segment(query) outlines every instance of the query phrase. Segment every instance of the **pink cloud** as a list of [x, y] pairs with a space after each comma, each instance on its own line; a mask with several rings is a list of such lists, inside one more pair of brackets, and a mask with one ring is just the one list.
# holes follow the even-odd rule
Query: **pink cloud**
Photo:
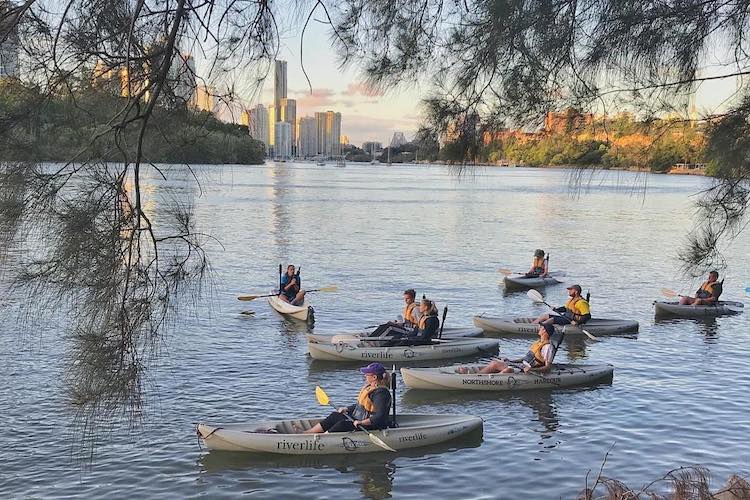
[[381, 91], [364, 82], [356, 82], [348, 84], [348, 85], [346, 90], [342, 92], [343, 95], [354, 96], [359, 95], [369, 97], [381, 97], [385, 94]]
[[330, 106], [336, 103], [334, 99], [335, 93], [332, 89], [326, 88], [322, 88], [318, 89], [313, 89], [312, 94], [308, 91], [297, 94], [296, 99], [298, 108], [310, 109], [311, 108], [318, 108]]

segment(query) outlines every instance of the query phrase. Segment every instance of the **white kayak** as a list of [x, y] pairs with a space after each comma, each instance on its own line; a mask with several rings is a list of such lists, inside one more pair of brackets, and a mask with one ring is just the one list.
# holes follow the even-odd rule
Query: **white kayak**
[[680, 305], [679, 302], [654, 301], [655, 315], [660, 316], [671, 316], [687, 318], [713, 317], [725, 315], [738, 314], [744, 312], [744, 304], [740, 302], [728, 301], [720, 301], [714, 305]]
[[[347, 333], [333, 334], [308, 334], [308, 340], [320, 343], [334, 343], [343, 341], [366, 340], [374, 328]], [[473, 337], [479, 337], [483, 335], [483, 329], [476, 327], [467, 327], [459, 328], [444, 328], [442, 334], [441, 338], [446, 339], [466, 338]], [[373, 337], [381, 339], [384, 337]]]
[[[465, 374], [456, 373], [458, 366], [434, 368], [401, 368], [402, 378], [407, 387], [414, 389], [439, 390], [509, 391], [562, 388], [600, 383], [612, 379], [614, 367], [610, 365], [581, 365], [555, 364], [550, 372], [546, 374], [526, 374], [522, 373], [502, 374], [479, 374], [475, 373]], [[477, 370], [483, 365], [466, 365], [471, 370]]]
[[356, 340], [331, 343], [320, 343], [310, 340], [310, 334], [308, 334], [308, 350], [313, 359], [333, 361], [364, 361], [411, 362], [433, 360], [438, 360], [477, 355], [488, 355], [498, 350], [498, 341], [494, 339], [461, 339], [437, 341], [427, 345], [393, 346], [385, 346], [383, 342], [373, 340], [361, 341]]
[[[526, 317], [504, 318], [497, 318], [480, 315], [474, 317], [474, 325], [483, 329], [486, 334], [517, 335], [536, 336], [540, 326], [531, 322], [536, 318]], [[639, 328], [638, 322], [633, 320], [593, 318], [584, 324], [584, 329], [595, 336], [628, 334], [637, 332]], [[565, 335], [584, 335], [580, 327], [575, 325], [566, 325], [564, 331]], [[563, 331], [562, 325], [555, 325], [556, 331]]]
[[506, 289], [521, 289], [542, 288], [546, 286], [562, 283], [561, 277], [565, 276], [565, 272], [552, 272], [546, 277], [527, 277], [523, 274], [514, 274], [506, 276], [503, 281]]
[[[209, 449], [215, 450], [238, 451], [292, 455], [323, 455], [380, 452], [384, 449], [372, 443], [365, 432], [358, 431], [335, 433], [305, 434], [299, 433], [297, 429], [309, 429], [322, 419], [304, 419], [267, 421], [220, 426], [216, 426], [200, 423], [197, 427], [197, 434]], [[397, 416], [397, 427], [372, 432], [390, 447], [398, 451], [438, 444], [457, 438], [483, 428], [483, 420], [479, 417], [460, 415], [439, 415], [406, 414]]]
[[290, 317], [301, 321], [314, 322], [314, 309], [308, 302], [306, 296], [302, 305], [296, 306], [282, 300], [277, 296], [268, 296], [268, 302], [271, 307], [279, 313], [287, 317]]

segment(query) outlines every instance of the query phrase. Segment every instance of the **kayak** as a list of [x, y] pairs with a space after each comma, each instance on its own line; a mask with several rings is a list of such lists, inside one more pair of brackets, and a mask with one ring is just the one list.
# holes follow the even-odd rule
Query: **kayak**
[[494, 339], [464, 339], [446, 340], [425, 345], [397, 346], [383, 346], [381, 342], [371, 340], [365, 341], [345, 341], [333, 343], [320, 343], [310, 339], [310, 334], [308, 334], [308, 349], [312, 359], [335, 361], [360, 361], [364, 360], [396, 362], [404, 362], [438, 360], [477, 355], [485, 355], [498, 351], [498, 341]]
[[[309, 334], [307, 339], [320, 343], [334, 343], [338, 342], [364, 339], [368, 338], [368, 334], [375, 328], [357, 331], [349, 333], [333, 334]], [[483, 335], [483, 329], [475, 327], [469, 327], [457, 328], [444, 328], [441, 338], [448, 339], [479, 337]]]
[[560, 273], [552, 272], [546, 277], [527, 277], [522, 274], [513, 274], [504, 277], [504, 285], [506, 289], [519, 289], [542, 288], [546, 286], [562, 283], [560, 279], [565, 273], [559, 272]]
[[[295, 429], [309, 429], [320, 421], [320, 418], [304, 418], [300, 419], [265, 421], [243, 424], [216, 426], [201, 423], [197, 424], [197, 434], [210, 450], [238, 451], [292, 455], [323, 455], [380, 452], [386, 451], [371, 442], [367, 434], [361, 431], [334, 433], [308, 434], [297, 433]], [[375, 431], [372, 433], [396, 451], [438, 444], [451, 440], [483, 428], [483, 420], [479, 417], [463, 415], [443, 415], [406, 414], [397, 416], [398, 427]]]
[[[456, 372], [457, 366], [434, 368], [401, 368], [401, 375], [406, 386], [413, 389], [440, 390], [510, 391], [561, 388], [601, 383], [612, 378], [614, 367], [610, 365], [585, 365], [555, 364], [550, 372], [546, 374], [528, 374], [522, 373], [500, 374], [460, 374]], [[483, 365], [467, 365], [468, 368], [477, 369]]]
[[309, 304], [306, 297], [305, 298], [303, 304], [299, 306], [295, 306], [278, 298], [278, 296], [269, 296], [268, 301], [269, 305], [275, 310], [286, 317], [290, 317], [301, 321], [314, 322], [314, 309]]
[[[527, 317], [505, 318], [496, 318], [481, 315], [473, 317], [475, 326], [483, 329], [486, 334], [525, 335], [535, 337], [538, 333], [539, 326], [531, 323], [535, 318]], [[633, 333], [638, 332], [639, 326], [638, 321], [619, 319], [609, 319], [593, 318], [584, 324], [585, 330], [596, 336], [603, 335], [615, 335]], [[584, 335], [580, 327], [575, 325], [566, 325], [564, 331], [565, 335]], [[556, 331], [563, 332], [563, 326], [555, 325]]]
[[740, 302], [728, 301], [719, 301], [719, 303], [714, 305], [681, 305], [677, 302], [654, 301], [655, 315], [660, 316], [673, 316], [686, 318], [713, 317], [734, 314], [741, 314], [744, 310], [744, 304]]

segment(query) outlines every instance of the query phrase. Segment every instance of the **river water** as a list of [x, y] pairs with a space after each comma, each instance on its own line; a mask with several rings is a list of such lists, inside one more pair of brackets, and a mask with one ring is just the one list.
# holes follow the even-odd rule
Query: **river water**
[[[168, 182], [150, 176], [148, 193], [156, 199], [170, 189], [194, 204], [200, 229], [222, 242], [209, 247], [215, 293], [183, 317], [163, 342], [162, 355], [149, 371], [149, 400], [142, 425], [133, 431], [117, 427], [100, 436], [92, 463], [75, 461], [79, 429], [72, 424], [74, 410], [66, 401], [62, 381], [65, 343], [60, 340], [60, 313], [52, 309], [28, 331], [17, 325], [18, 308], [4, 309], [0, 334], [0, 403], [6, 420], [0, 443], [0, 497], [231, 497], [249, 493], [261, 498], [341, 497], [400, 498], [573, 498], [596, 475], [608, 451], [604, 473], [637, 488], [678, 466], [700, 464], [710, 468], [717, 487], [732, 473], [750, 474], [748, 398], [748, 314], [707, 321], [654, 321], [652, 302], [663, 286], [688, 293], [700, 283], [681, 276], [676, 255], [692, 223], [691, 196], [707, 184], [704, 178], [623, 173], [600, 174], [585, 183], [589, 191], [572, 197], [567, 170], [481, 169], [460, 176], [444, 166], [349, 165], [344, 169], [286, 162], [274, 166], [199, 166], [200, 187], [188, 174]], [[556, 360], [579, 363], [610, 363], [616, 366], [612, 384], [592, 388], [508, 394], [416, 392], [398, 387], [399, 410], [406, 413], [465, 413], [484, 417], [484, 433], [440, 447], [394, 455], [321, 458], [258, 457], [201, 450], [194, 432], [195, 422], [230, 423], [275, 416], [326, 415], [312, 393], [319, 383], [339, 405], [352, 403], [363, 380], [354, 366], [313, 362], [306, 353], [305, 326], [283, 320], [262, 301], [237, 302], [237, 294], [266, 292], [276, 284], [278, 263], [300, 264], [306, 288], [337, 284], [339, 292], [312, 295], [318, 332], [352, 329], [398, 315], [402, 306], [401, 291], [411, 286], [449, 308], [447, 326], [470, 326], [472, 315], [537, 315], [545, 310], [521, 293], [505, 295], [497, 268], [526, 269], [537, 246], [551, 252], [551, 264], [590, 291], [593, 316], [631, 318], [641, 322], [637, 337], [604, 339], [597, 343], [565, 340]], [[726, 248], [725, 299], [748, 300], [750, 235], [746, 232]], [[529, 339], [502, 339], [500, 353], [512, 356], [526, 352]], [[563, 303], [565, 286], [546, 289], [547, 301]], [[158, 222], [159, 202], [148, 207]]]

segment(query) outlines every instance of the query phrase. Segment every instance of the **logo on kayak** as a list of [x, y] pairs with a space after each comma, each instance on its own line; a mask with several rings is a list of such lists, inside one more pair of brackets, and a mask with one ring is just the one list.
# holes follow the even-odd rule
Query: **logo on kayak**
[[394, 356], [389, 352], [382, 351], [380, 352], [365, 352], [361, 353], [361, 359], [389, 359]]
[[408, 348], [404, 350], [403, 354], [405, 358], [410, 359], [414, 357], [416, 352]]
[[418, 441], [427, 439], [427, 435], [423, 433], [420, 432], [412, 435], [404, 436], [399, 437], [399, 442], [405, 442]]
[[325, 446], [325, 444], [317, 440], [299, 441], [289, 441], [284, 440], [277, 442], [277, 449], [280, 450], [307, 451], [318, 451], [322, 450]]
[[503, 381], [498, 379], [481, 379], [474, 378], [470, 379], [462, 379], [462, 384], [465, 385], [499, 385], [497, 386], [503, 385]]
[[342, 444], [346, 451], [354, 451], [358, 448], [370, 446], [370, 441], [355, 440], [348, 437], [342, 437]]
[[544, 378], [539, 378], [535, 379], [533, 383], [536, 385], [550, 383], [558, 384], [562, 382], [562, 379], [558, 377], [542, 377]]

